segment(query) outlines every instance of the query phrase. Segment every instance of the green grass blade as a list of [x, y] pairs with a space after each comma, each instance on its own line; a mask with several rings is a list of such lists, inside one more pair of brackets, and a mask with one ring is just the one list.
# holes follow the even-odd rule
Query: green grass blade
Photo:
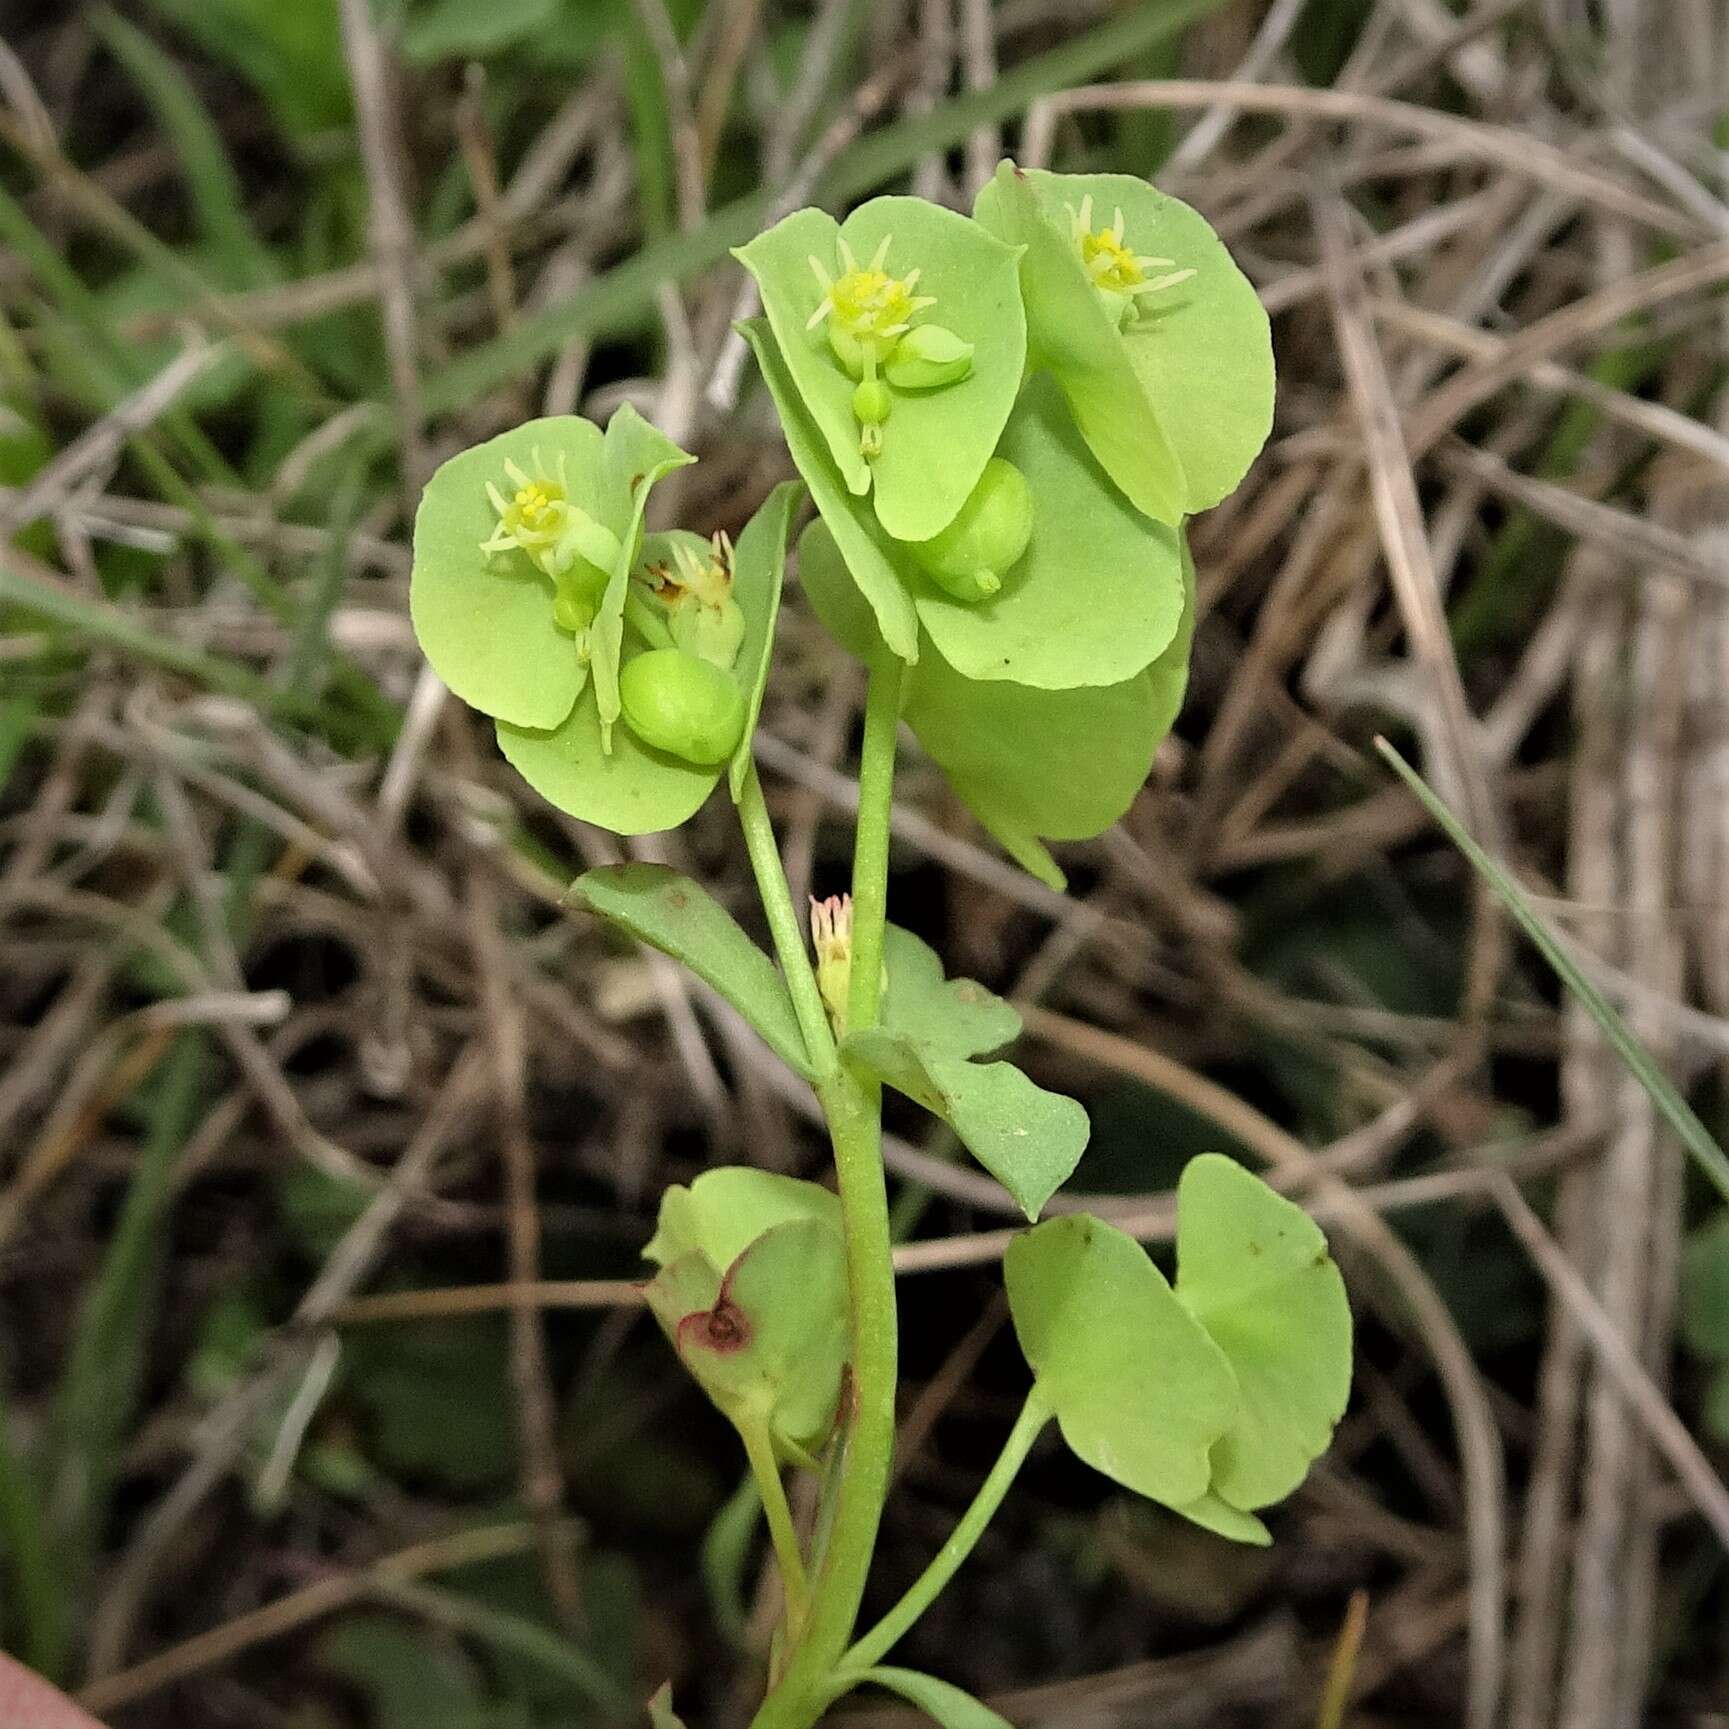
[[315, 706], [279, 689], [243, 665], [163, 637], [132, 620], [118, 608], [78, 596], [52, 586], [7, 560], [4, 549], [0, 549], [0, 604], [10, 604], [31, 617], [60, 626], [223, 693], [239, 697], [274, 712], [302, 719], [317, 719]]
[[150, 1098], [148, 1127], [119, 1216], [94, 1283], [84, 1302], [56, 1398], [53, 1425], [57, 1493], [53, 1496], [72, 1579], [84, 1580], [95, 1558], [140, 1387], [158, 1303], [174, 1168], [202, 1100], [206, 1078], [204, 1037], [192, 1032], [179, 1034], [166, 1053]]
[[256, 285], [269, 273], [264, 252], [246, 217], [240, 182], [217, 130], [191, 84], [175, 60], [133, 24], [111, 11], [101, 10], [93, 17], [97, 33], [147, 98], [180, 160], [200, 230], [214, 257], [220, 262], [225, 287]]
[[453, 1630], [483, 1640], [498, 1649], [523, 1657], [565, 1680], [606, 1715], [606, 1721], [634, 1721], [643, 1707], [593, 1657], [568, 1639], [535, 1622], [446, 1588], [404, 1581], [390, 1581], [379, 1584], [376, 1595]]
[[1379, 739], [1376, 746], [1486, 883], [1564, 984], [1586, 1009], [1618, 1056], [1643, 1087], [1654, 1105], [1724, 1199], [1729, 1202], [1729, 1158], [1611, 1003], [1571, 958], [1561, 939], [1546, 924], [1511, 875], [1486, 854], [1455, 815], [1388, 741]]
[[56, 1682], [64, 1682], [70, 1617], [67, 1576], [61, 1559], [49, 1544], [39, 1487], [25, 1458], [14, 1445], [3, 1397], [0, 1393], [0, 1553], [7, 1574], [6, 1615], [0, 1626], [9, 1645], [37, 1672]]

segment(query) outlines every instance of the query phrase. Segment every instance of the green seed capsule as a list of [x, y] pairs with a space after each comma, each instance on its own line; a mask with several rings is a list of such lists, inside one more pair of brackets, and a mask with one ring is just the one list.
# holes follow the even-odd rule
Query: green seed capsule
[[715, 766], [727, 760], [742, 738], [747, 708], [741, 691], [729, 673], [703, 659], [675, 648], [651, 650], [627, 662], [620, 675], [619, 686], [623, 717], [637, 737], [651, 747], [703, 766]]
[[972, 371], [974, 346], [943, 325], [925, 324], [910, 329], [901, 336], [886, 362], [884, 370], [889, 383], [901, 389], [916, 390], [935, 389], [961, 381]]
[[980, 601], [1000, 591], [1003, 576], [1026, 551], [1033, 525], [1033, 506], [1030, 490], [1022, 473], [1004, 458], [990, 459], [977, 484], [952, 522], [933, 539], [909, 544], [913, 558], [940, 588], [957, 600]]

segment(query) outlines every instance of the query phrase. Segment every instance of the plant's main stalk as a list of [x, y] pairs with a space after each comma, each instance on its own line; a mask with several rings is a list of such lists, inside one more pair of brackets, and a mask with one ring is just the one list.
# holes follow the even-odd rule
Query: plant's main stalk
[[[828, 1543], [815, 1579], [803, 1638], [783, 1677], [753, 1720], [752, 1729], [807, 1729], [820, 1718], [832, 1691], [826, 1684], [847, 1647], [859, 1612], [889, 1484], [894, 1440], [898, 1345], [892, 1247], [881, 1145], [881, 1088], [840, 1064], [817, 1087], [831, 1135], [842, 1204], [852, 1311], [852, 1352], [845, 1446]], [[889, 840], [895, 751], [904, 669], [899, 661], [887, 656], [872, 669], [865, 718], [853, 884], [853, 942], [848, 1027], [859, 1031], [877, 1024], [881, 1003]]]

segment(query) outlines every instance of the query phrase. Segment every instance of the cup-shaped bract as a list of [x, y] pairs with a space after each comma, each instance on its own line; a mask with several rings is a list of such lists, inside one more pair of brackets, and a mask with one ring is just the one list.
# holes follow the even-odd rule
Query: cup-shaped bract
[[945, 661], [969, 680], [1012, 682], [1051, 691], [1120, 684], [1150, 665], [1169, 647], [1182, 624], [1184, 593], [1178, 532], [1135, 509], [1114, 486], [1082, 440], [1057, 387], [1042, 376], [1029, 382], [1006, 425], [995, 461], [1009, 463], [1025, 482], [1030, 536], [1020, 556], [1000, 571], [1000, 585], [984, 598], [958, 598], [925, 576], [914, 550], [910, 580], [920, 623]]
[[1042, 1398], [1056, 1417], [1065, 1441], [1082, 1460], [1139, 1494], [1181, 1511], [1205, 1500], [1212, 1480], [1211, 1448], [1235, 1418], [1240, 1395], [1225, 1355], [1179, 1304], [1167, 1281], [1142, 1248], [1122, 1232], [1088, 1215], [1067, 1215], [1040, 1225], [1012, 1241], [1005, 1257], [1005, 1278], [1016, 1332]]
[[1175, 1289], [1133, 1239], [1100, 1220], [1076, 1214], [1037, 1226], [1010, 1245], [1004, 1265], [1015, 1326], [1042, 1397], [1074, 1452], [1113, 1479], [1223, 1535], [1251, 1543], [1268, 1540], [1257, 1512], [1291, 1494], [1326, 1447], [1346, 1405], [1351, 1374], [1351, 1318], [1344, 1287], [1321, 1232], [1296, 1206], [1228, 1158], [1205, 1154], [1188, 1165], [1178, 1189], [1177, 1274]]
[[1032, 363], [1057, 377], [1086, 441], [1119, 487], [1141, 509], [1165, 523], [1208, 508], [1235, 490], [1271, 427], [1274, 379], [1269, 323], [1255, 291], [1205, 220], [1191, 208], [1130, 175], [1057, 175], [1003, 164], [977, 197], [974, 216], [995, 235], [1023, 248], [1021, 267]]
[[[966, 678], [926, 639], [918, 662], [908, 670], [904, 716], [925, 752], [942, 768], [959, 797], [1018, 864], [1054, 888], [1065, 880], [1044, 842], [1082, 840], [1101, 834], [1123, 815], [1146, 780], [1155, 752], [1176, 718], [1186, 686], [1193, 619], [1193, 568], [1178, 545], [1179, 604], [1175, 633], [1152, 664], [1116, 684], [1049, 690], [1007, 681]], [[825, 521], [808, 526], [800, 541], [800, 579], [819, 618], [847, 651], [868, 662], [885, 651], [874, 614], [842, 561]]]
[[1320, 1229], [1303, 1211], [1237, 1163], [1213, 1153], [1191, 1160], [1179, 1183], [1176, 1297], [1222, 1349], [1235, 1372], [1241, 1400], [1235, 1420], [1213, 1450], [1213, 1491], [1227, 1504], [1246, 1510], [1273, 1504], [1293, 1491], [1325, 1448], [1346, 1407], [1351, 1377], [1352, 1321], [1344, 1283]]
[[[819, 209], [797, 211], [737, 251], [759, 286], [768, 327], [792, 388], [846, 492], [870, 499], [884, 531], [898, 540], [926, 540], [939, 533], [960, 510], [993, 452], [1022, 380], [1026, 354], [1026, 328], [1015, 251], [968, 218], [921, 199], [892, 196], [871, 200], [839, 223]], [[888, 404], [866, 422], [876, 437], [863, 439], [855, 399], [861, 381], [885, 381]], [[900, 349], [901, 339], [921, 330], [929, 332]], [[793, 449], [802, 471], [812, 458]]]
[[[422, 651], [447, 687], [477, 710], [516, 725], [551, 728], [566, 720], [589, 680], [591, 653], [588, 631], [606, 586], [634, 549], [625, 544], [631, 517], [631, 498], [612, 481], [600, 428], [577, 416], [535, 420], [460, 453], [442, 465], [427, 486], [416, 516], [410, 599], [411, 617]], [[612, 540], [613, 562], [600, 569], [587, 556], [597, 526]], [[578, 614], [559, 622], [560, 590], [581, 606]]]
[[[700, 760], [659, 747], [627, 723], [612, 730], [610, 749], [605, 748], [595, 687], [584, 689], [562, 723], [546, 729], [499, 722], [498, 737], [503, 754], [539, 794], [563, 811], [621, 834], [639, 834], [676, 827], [700, 808], [729, 764], [735, 791], [749, 758], [750, 741], [768, 673], [783, 576], [789, 516], [799, 483], [789, 482], [776, 489], [747, 525], [732, 552], [731, 599], [743, 617], [742, 641], [730, 670], [708, 666], [692, 676], [706, 679], [708, 672], [735, 685], [743, 717], [730, 751], [697, 750]], [[646, 536], [635, 569], [650, 583], [656, 568], [672, 558], [675, 542], [684, 544], [692, 557], [712, 555], [711, 544], [692, 534]], [[665, 644], [655, 644], [647, 653], [669, 653]], [[669, 736], [660, 742], [677, 745], [679, 740]]]
[[909, 664], [919, 659], [921, 629], [955, 669], [969, 679], [1013, 682], [1049, 690], [1120, 684], [1164, 656], [1180, 633], [1185, 615], [1181, 549], [1177, 531], [1144, 515], [1122, 496], [1079, 435], [1057, 386], [1048, 378], [1035, 378], [1023, 391], [1004, 429], [996, 459], [1011, 464], [1025, 482], [1031, 520], [1027, 548], [1001, 574], [996, 590], [960, 598], [946, 591], [922, 568], [915, 548], [886, 537], [864, 500], [849, 495], [826, 456], [784, 362], [761, 320], [745, 327], [780, 415], [784, 433], [849, 576], [873, 615], [870, 635]]
[[808, 1463], [826, 1437], [835, 1413], [847, 1351], [847, 1295], [844, 1242], [837, 1196], [817, 1185], [742, 1166], [705, 1171], [689, 1186], [673, 1186], [663, 1197], [657, 1231], [644, 1252], [660, 1269], [644, 1290], [651, 1310], [682, 1360], [723, 1414], [741, 1429], [761, 1428], [784, 1456]]

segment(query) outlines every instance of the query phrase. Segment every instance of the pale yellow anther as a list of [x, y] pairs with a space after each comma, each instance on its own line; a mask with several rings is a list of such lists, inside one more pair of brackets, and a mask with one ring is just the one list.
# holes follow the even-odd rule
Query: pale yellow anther
[[1135, 312], [1139, 299], [1174, 287], [1196, 276], [1195, 269], [1172, 270], [1175, 260], [1133, 253], [1126, 242], [1126, 222], [1121, 208], [1116, 208], [1109, 226], [1093, 227], [1093, 201], [1090, 194], [1084, 197], [1078, 211], [1070, 205], [1071, 236], [1090, 281], [1105, 303], [1123, 319]]
[[479, 546], [487, 557], [515, 550], [522, 552], [542, 571], [555, 579], [571, 568], [578, 556], [608, 570], [621, 553], [616, 536], [570, 500], [564, 453], [559, 452], [555, 466], [548, 468], [537, 446], [531, 453], [532, 474], [507, 458], [502, 467], [512, 490], [508, 495], [491, 481], [484, 490], [497, 519], [493, 532]]
[[886, 267], [892, 237], [884, 235], [868, 265], [861, 267], [844, 238], [837, 243], [843, 272], [836, 278], [814, 255], [808, 260], [824, 295], [807, 321], [806, 329], [814, 329], [828, 320], [838, 348], [859, 349], [873, 366], [883, 360], [894, 340], [908, 329], [915, 314], [937, 303], [934, 297], [914, 293], [921, 273], [916, 267], [900, 279], [890, 274]]

